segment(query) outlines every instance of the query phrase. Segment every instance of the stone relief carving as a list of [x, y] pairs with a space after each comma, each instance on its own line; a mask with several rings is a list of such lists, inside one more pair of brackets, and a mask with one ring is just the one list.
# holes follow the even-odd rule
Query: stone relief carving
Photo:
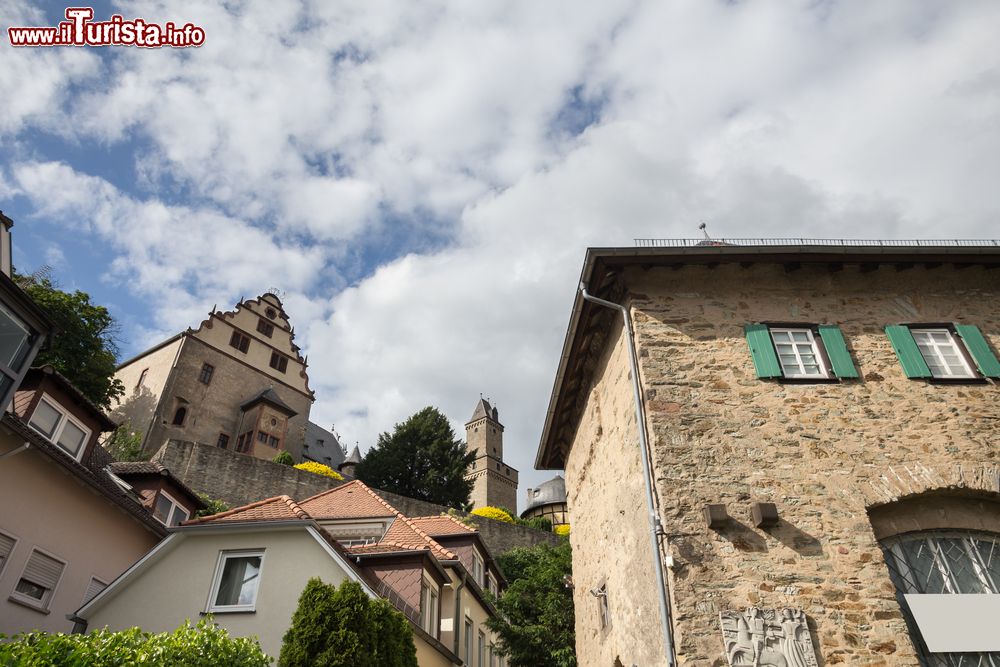
[[721, 628], [727, 656], [731, 667], [819, 667], [807, 625], [805, 613], [798, 609], [766, 610], [751, 606], [746, 612], [727, 610], [720, 613]]

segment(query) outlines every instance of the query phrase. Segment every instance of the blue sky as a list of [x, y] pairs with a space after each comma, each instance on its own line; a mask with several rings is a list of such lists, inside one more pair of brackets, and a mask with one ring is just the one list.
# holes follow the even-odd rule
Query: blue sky
[[[15, 265], [27, 270], [49, 263], [63, 286], [87, 290], [120, 320], [122, 353], [128, 355], [201, 320], [213, 304], [223, 308], [273, 287], [282, 290], [317, 391], [313, 420], [338, 429], [347, 445], [371, 446], [380, 431], [431, 403], [461, 426], [481, 392], [499, 405], [510, 463], [522, 471], [522, 490], [551, 476], [530, 471], [584, 249], [589, 245], [630, 245], [634, 237], [693, 237], [703, 219], [717, 237], [996, 237], [1000, 156], [1000, 53], [994, 46], [1000, 8], [996, 2], [737, 2], [633, 0], [629, 2], [222, 3], [153, 1], [96, 3], [95, 15], [201, 24], [208, 38], [201, 49], [13, 49], [0, 39], [0, 87], [9, 93], [0, 107], [0, 208], [15, 220]], [[55, 25], [64, 6], [0, 0], [2, 25]]]

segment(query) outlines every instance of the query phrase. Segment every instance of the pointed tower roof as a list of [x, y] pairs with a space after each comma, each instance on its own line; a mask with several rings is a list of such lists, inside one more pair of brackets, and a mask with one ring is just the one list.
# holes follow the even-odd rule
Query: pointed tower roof
[[244, 411], [259, 403], [264, 402], [269, 404], [288, 415], [290, 417], [294, 416], [298, 413], [279, 398], [273, 389], [269, 387], [244, 403], [240, 406]]
[[356, 445], [348, 456], [344, 461], [345, 464], [357, 464], [361, 462], [361, 456], [358, 445]]
[[483, 418], [488, 418], [493, 420], [499, 422], [497, 409], [491, 405], [487, 400], [481, 397], [477, 403], [472, 416], [467, 424], [471, 423]]

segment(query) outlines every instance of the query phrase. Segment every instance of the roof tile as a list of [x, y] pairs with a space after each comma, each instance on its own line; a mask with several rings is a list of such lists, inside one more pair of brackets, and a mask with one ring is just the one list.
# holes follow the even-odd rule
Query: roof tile
[[183, 522], [183, 525], [197, 525], [211, 523], [224, 523], [258, 521], [303, 520], [308, 520], [312, 518], [296, 502], [286, 495], [281, 495], [212, 515]]

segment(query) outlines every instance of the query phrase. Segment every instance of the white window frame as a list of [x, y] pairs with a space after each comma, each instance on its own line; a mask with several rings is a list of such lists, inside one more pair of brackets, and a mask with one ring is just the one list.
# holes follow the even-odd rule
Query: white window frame
[[[944, 327], [910, 327], [910, 333], [914, 340], [922, 357], [930, 370], [935, 379], [975, 379], [979, 377], [975, 370], [970, 365], [966, 357], [963, 344], [953, 331]], [[943, 358], [941, 349], [950, 346], [965, 372], [964, 374], [954, 374]], [[944, 334], [949, 338], [948, 343], [943, 344], [933, 340], [933, 334]], [[932, 360], [936, 365], [945, 368], [945, 373], [936, 372], [931, 366]], [[934, 355], [934, 359], [928, 359], [928, 355], [922, 346], [931, 347], [930, 353]], [[918, 335], [927, 335], [927, 340], [922, 341], [918, 340]]]
[[[164, 490], [158, 490], [156, 498], [154, 500], [151, 514], [157, 520], [167, 527], [178, 525], [182, 522], [190, 519], [190, 512], [178, 501]], [[161, 496], [165, 497], [171, 504], [171, 508], [168, 513], [165, 521], [156, 516], [156, 506]], [[171, 524], [170, 520], [176, 510], [180, 510], [186, 517], [175, 524]]]
[[[80, 461], [92, 436], [92, 431], [76, 418], [56, 400], [46, 393], [42, 392], [38, 403], [43, 401], [61, 415], [51, 437], [44, 433], [31, 423], [38, 406], [37, 403], [27, 421], [32, 428], [57, 447], [61, 451], [75, 460]], [[76, 454], [70, 452], [60, 445], [58, 441], [64, 430], [67, 423], [71, 423], [86, 434]]]
[[[783, 327], [779, 326], [773, 327], [768, 326], [768, 329], [783, 377], [787, 379], [829, 379], [829, 371], [825, 358], [821, 353], [813, 330], [808, 327]], [[820, 373], [816, 374], [806, 373], [798, 347], [802, 342], [779, 341], [775, 339], [775, 333], [791, 334], [804, 332], [807, 336]], [[777, 345], [791, 345], [792, 353], [795, 357], [795, 370], [788, 370]]]
[[[257, 600], [260, 594], [261, 584], [263, 580], [263, 573], [265, 561], [265, 549], [246, 549], [244, 550], [224, 550], [219, 553], [212, 584], [206, 606], [206, 613], [249, 612], [255, 612]], [[243, 605], [216, 605], [215, 601], [217, 598], [226, 562], [231, 558], [257, 557], [261, 559], [258, 574], [258, 581], [253, 600], [251, 603]]]
[[483, 589], [485, 585], [484, 576], [485, 578], [485, 561], [479, 553], [477, 549], [473, 548], [473, 577], [477, 584]]
[[466, 615], [465, 620], [464, 629], [466, 633], [465, 638], [465, 652], [466, 664], [472, 665], [473, 658], [475, 625], [472, 619]]
[[439, 638], [440, 626], [439, 608], [440, 592], [439, 587], [425, 574], [422, 578], [421, 596], [420, 605], [420, 617], [422, 629], [435, 638]]
[[[32, 608], [44, 612], [48, 612], [52, 600], [62, 580], [65, 576], [68, 564], [67, 561], [44, 549], [34, 546], [25, 562], [20, 575], [16, 580], [10, 594], [9, 598]], [[41, 600], [22, 593], [16, 590], [17, 586], [24, 577], [24, 573], [28, 566], [31, 560], [31, 556], [35, 551], [62, 564], [62, 569], [58, 578], [51, 589], [47, 589]]]
[[486, 635], [480, 627], [477, 637], [477, 645], [478, 667], [486, 667], [485, 661], [486, 655], [486, 644], [487, 646]]

